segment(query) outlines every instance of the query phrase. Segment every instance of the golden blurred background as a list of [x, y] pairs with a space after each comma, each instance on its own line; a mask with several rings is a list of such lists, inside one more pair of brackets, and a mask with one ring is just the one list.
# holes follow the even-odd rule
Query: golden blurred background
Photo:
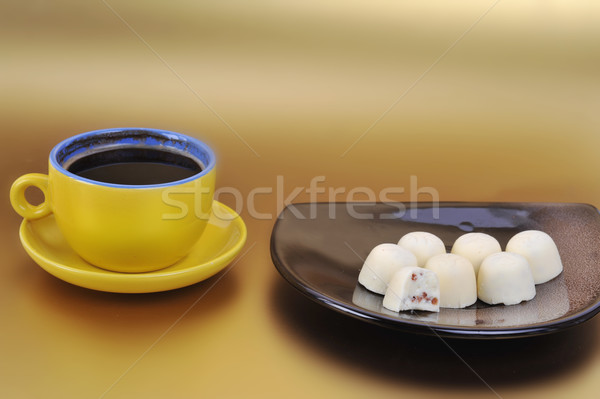
[[[392, 186], [406, 189], [389, 197], [409, 201], [411, 175], [418, 180], [418, 186], [434, 188], [442, 201], [527, 201], [600, 203], [600, 159], [596, 153], [600, 145], [600, 4], [593, 1], [348, 1], [98, 1], [94, 2], [26, 0], [0, 3], [0, 110], [3, 144], [0, 160], [3, 195], [0, 358], [0, 397], [112, 398], [131, 397], [390, 397], [456, 397], [549, 398], [593, 394], [600, 372], [597, 320], [567, 333], [522, 341], [485, 343], [449, 342], [386, 331], [347, 319], [308, 302], [282, 281], [270, 261], [269, 238], [274, 219], [252, 217], [247, 205], [224, 193], [219, 200], [241, 210], [249, 230], [247, 251], [227, 274], [181, 290], [157, 294], [121, 295], [93, 292], [61, 282], [39, 269], [20, 247], [17, 234], [19, 219], [8, 203], [9, 184], [24, 172], [46, 172], [48, 153], [58, 141], [81, 132], [110, 127], [139, 126], [179, 131], [205, 140], [218, 152], [218, 186], [238, 189], [245, 199], [254, 188], [266, 188], [256, 196], [255, 210], [275, 217], [283, 199], [309, 201], [305, 189], [293, 196], [295, 187], [306, 188], [315, 176], [325, 177], [321, 187], [346, 189], [334, 199], [343, 201], [353, 187], [368, 187], [377, 193]], [[316, 199], [331, 200], [328, 190]]]

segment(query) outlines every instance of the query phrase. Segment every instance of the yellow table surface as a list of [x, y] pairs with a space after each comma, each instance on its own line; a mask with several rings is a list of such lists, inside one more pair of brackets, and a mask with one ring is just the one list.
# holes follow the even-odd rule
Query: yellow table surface
[[[269, 239], [275, 216], [285, 202], [309, 201], [310, 180], [318, 179], [317, 201], [368, 200], [367, 188], [376, 194], [393, 187], [388, 197], [395, 200], [430, 200], [424, 186], [436, 191], [441, 201], [519, 201], [584, 202], [600, 207], [600, 7], [596, 1], [460, 1], [456, 2], [340, 1], [41, 1], [25, 0], [0, 4], [0, 90], [2, 219], [0, 253], [0, 398], [219, 398], [223, 397], [416, 398], [554, 398], [595, 396], [600, 386], [599, 317], [563, 333], [531, 339], [484, 342], [442, 340], [389, 331], [345, 317], [307, 300], [281, 278], [270, 260]], [[10, 183], [24, 172], [47, 172], [47, 155], [58, 141], [80, 132], [119, 126], [144, 126], [178, 131], [206, 140], [217, 152], [219, 200], [241, 211], [248, 228], [248, 241], [240, 257], [228, 270], [202, 283], [170, 292], [134, 295], [101, 293], [73, 286], [46, 273], [26, 255], [18, 240], [19, 218], [7, 202]]]

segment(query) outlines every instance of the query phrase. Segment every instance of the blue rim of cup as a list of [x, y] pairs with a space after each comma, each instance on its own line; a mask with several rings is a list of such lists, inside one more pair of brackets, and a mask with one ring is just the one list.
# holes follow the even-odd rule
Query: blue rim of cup
[[[76, 135], [62, 141], [53, 148], [50, 154], [50, 163], [59, 172], [71, 178], [96, 185], [117, 188], [132, 189], [157, 188], [178, 185], [193, 181], [211, 172], [215, 166], [215, 155], [211, 148], [200, 140], [183, 134], [165, 130], [146, 128], [132, 128], [116, 128], [96, 130]], [[113, 144], [123, 144], [133, 146], [162, 146], [167, 149], [176, 150], [201, 162], [203, 167], [202, 171], [185, 179], [160, 184], [142, 185], [134, 185], [107, 183], [85, 178], [70, 172], [62, 166], [70, 158], [93, 148], [94, 139], [110, 139], [114, 140]], [[99, 148], [104, 144], [100, 143]]]

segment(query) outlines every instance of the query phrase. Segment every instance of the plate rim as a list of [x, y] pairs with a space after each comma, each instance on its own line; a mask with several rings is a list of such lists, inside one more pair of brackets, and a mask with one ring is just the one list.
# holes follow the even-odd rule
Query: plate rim
[[[431, 205], [431, 203], [421, 202], [344, 202], [305, 202], [288, 204], [279, 214], [273, 227], [270, 239], [270, 251], [273, 264], [282, 277], [298, 291], [313, 301], [327, 308], [347, 316], [376, 325], [400, 331], [451, 338], [474, 339], [499, 339], [518, 338], [551, 334], [586, 322], [600, 312], [600, 294], [593, 303], [571, 315], [554, 320], [521, 326], [494, 328], [484, 328], [476, 329], [468, 327], [445, 325], [433, 325], [425, 323], [416, 323], [410, 320], [399, 320], [365, 309], [343, 303], [336, 299], [307, 285], [284, 264], [276, 250], [276, 234], [283, 220], [282, 216], [291, 206], [304, 206], [314, 204], [368, 204], [373, 206], [381, 204], [403, 204], [408, 208], [416, 206]], [[518, 210], [519, 205], [539, 206], [548, 205], [573, 205], [589, 207], [599, 214], [600, 212], [595, 206], [587, 203], [563, 202], [531, 202], [441, 201], [436, 205], [443, 206], [453, 205], [467, 207], [511, 206]]]

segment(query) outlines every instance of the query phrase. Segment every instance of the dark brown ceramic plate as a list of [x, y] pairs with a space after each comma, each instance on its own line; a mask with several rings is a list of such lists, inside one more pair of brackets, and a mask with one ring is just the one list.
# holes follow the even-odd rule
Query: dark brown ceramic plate
[[[474, 203], [444, 202], [435, 207], [429, 204], [377, 203], [317, 203], [293, 204], [284, 209], [274, 227], [271, 239], [271, 255], [276, 268], [289, 283], [316, 302], [346, 315], [383, 326], [411, 332], [461, 338], [509, 338], [552, 333], [584, 322], [600, 311], [600, 213], [593, 206], [582, 204], [550, 203]], [[440, 313], [418, 312], [392, 312], [382, 307], [382, 296], [367, 291], [357, 281], [363, 261], [374, 246], [387, 242], [396, 243], [402, 235], [412, 231], [426, 231], [440, 236], [449, 251], [456, 238], [466, 232], [475, 231], [487, 233], [497, 238], [503, 248], [511, 237], [518, 232], [530, 229], [543, 230], [556, 241], [564, 266], [564, 272], [547, 283], [536, 286], [537, 295], [533, 300], [513, 306], [491, 306], [479, 301], [466, 309], [441, 309]]]

